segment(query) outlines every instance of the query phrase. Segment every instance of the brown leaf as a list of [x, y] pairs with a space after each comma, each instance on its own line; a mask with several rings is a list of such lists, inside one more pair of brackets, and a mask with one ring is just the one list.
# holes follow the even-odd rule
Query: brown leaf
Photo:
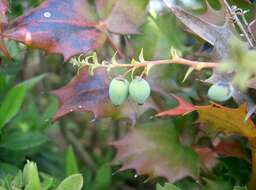
[[124, 138], [113, 143], [117, 151], [115, 162], [121, 162], [123, 165], [120, 170], [135, 169], [139, 175], [148, 175], [150, 179], [159, 176], [165, 177], [172, 182], [187, 176], [197, 178], [199, 174], [199, 169], [200, 165], [198, 155], [189, 147], [183, 146], [179, 141], [179, 137], [178, 130], [167, 120], [156, 120], [156, 121], [147, 123], [132, 129], [132, 131]]
[[143, 22], [145, 19], [144, 17], [145, 13], [145, 9], [147, 5], [149, 0], [116, 0], [111, 12], [105, 21], [105, 23], [109, 31], [116, 33], [123, 34], [137, 34], [139, 33], [138, 28]]
[[216, 104], [212, 104], [208, 106], [196, 106], [196, 108], [199, 114], [199, 119], [202, 123], [207, 129], [211, 129], [215, 131], [222, 132], [228, 134], [238, 134], [247, 138], [250, 140], [254, 139], [256, 136], [256, 128], [254, 124], [251, 119], [245, 120], [246, 118], [247, 112], [246, 105], [243, 105], [238, 108], [229, 108]]
[[158, 113], [156, 116], [158, 117], [159, 116], [177, 116], [184, 115], [193, 111], [196, 109], [194, 106], [178, 96], [174, 95], [173, 95], [176, 99], [178, 102], [178, 106], [172, 109]]
[[60, 53], [64, 55], [64, 59], [67, 60], [72, 56], [81, 53], [88, 53], [100, 47], [105, 40], [105, 34], [98, 29], [98, 23], [87, 21], [86, 14], [86, 4], [84, 0], [48, 0], [43, 2], [40, 6], [32, 10], [20, 17], [7, 28], [3, 33], [4, 37], [25, 43], [26, 45], [30, 45], [35, 48], [41, 48], [50, 53]]

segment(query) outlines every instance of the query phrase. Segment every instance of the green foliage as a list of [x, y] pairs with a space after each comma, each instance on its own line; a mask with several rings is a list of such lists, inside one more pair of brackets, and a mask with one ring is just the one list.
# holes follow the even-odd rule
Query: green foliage
[[36, 77], [36, 78], [25, 81], [22, 83], [17, 85], [10, 90], [7, 93], [5, 98], [1, 104], [0, 109], [0, 129], [2, 129], [6, 123], [10, 121], [17, 113], [20, 109], [25, 97], [27, 91], [30, 89], [44, 78], [45, 75], [41, 75], [43, 76]]
[[157, 189], [155, 190], [180, 190], [178, 187], [172, 184], [167, 183], [163, 186], [162, 186], [159, 184], [157, 184]]
[[81, 174], [76, 174], [72, 175], [63, 180], [59, 186], [58, 186], [56, 190], [81, 190], [83, 185], [83, 178]]
[[[120, 189], [159, 190], [248, 190], [255, 190], [255, 178], [254, 139], [246, 139], [238, 135], [228, 137], [224, 134], [204, 133], [207, 127], [217, 124], [222, 127], [229, 126], [236, 131], [239, 127], [253, 137], [255, 128], [249, 129], [243, 126], [245, 118], [255, 120], [255, 95], [256, 83], [255, 48], [248, 48], [248, 40], [242, 30], [239, 20], [255, 46], [253, 38], [256, 33], [255, 4], [250, 4], [248, 0], [229, 0], [229, 4], [242, 8], [232, 12], [239, 17], [234, 23], [216, 27], [229, 19], [224, 18], [224, 1], [211, 0], [165, 0], [161, 1], [137, 0], [53, 0], [49, 1], [35, 0], [9, 1], [0, 0], [0, 23], [6, 15], [10, 23], [1, 23], [0, 52], [8, 49], [12, 59], [5, 57], [6, 53], [0, 53], [0, 190], [116, 190]], [[248, 104], [248, 112], [241, 111], [242, 119], [236, 114], [227, 114], [231, 118], [223, 118], [214, 112], [213, 122], [199, 123], [198, 115], [194, 113], [183, 115], [192, 110], [199, 110], [198, 105], [208, 105], [212, 101], [222, 102], [227, 107], [239, 107], [243, 102]], [[211, 67], [207, 70], [201, 65], [215, 61], [220, 62], [217, 68], [210, 71]], [[129, 81], [134, 76], [140, 76], [146, 79], [134, 79], [130, 83], [125, 79], [120, 80], [115, 77], [122, 73]], [[53, 92], [58, 94], [60, 101], [47, 93], [66, 84], [71, 81], [67, 86]], [[70, 63], [61, 64], [74, 55], [78, 55], [71, 62], [79, 68], [77, 72]], [[229, 141], [241, 144], [240, 150], [227, 143], [224, 147], [221, 143]], [[202, 82], [212, 74], [211, 78], [205, 81], [212, 84], [209, 90]], [[174, 94], [186, 99], [178, 102], [169, 94]], [[172, 118], [155, 118], [156, 114], [168, 110], [163, 116]], [[85, 111], [85, 114], [71, 114], [66, 117], [61, 116], [75, 111]], [[91, 56], [77, 54], [98, 51]], [[179, 65], [184, 57], [188, 60], [185, 65]], [[211, 117], [210, 111], [219, 106], [214, 104], [206, 117]], [[43, 51], [53, 54], [47, 56]], [[176, 62], [167, 62], [172, 58]], [[167, 61], [165, 65], [157, 63]], [[252, 185], [247, 183], [252, 178]], [[229, 44], [229, 37], [233, 37]], [[129, 94], [131, 98], [126, 101]], [[125, 72], [130, 69], [130, 74]]]
[[79, 173], [77, 162], [77, 160], [73, 149], [72, 146], [69, 146], [66, 152], [66, 176], [69, 176], [70, 175]]

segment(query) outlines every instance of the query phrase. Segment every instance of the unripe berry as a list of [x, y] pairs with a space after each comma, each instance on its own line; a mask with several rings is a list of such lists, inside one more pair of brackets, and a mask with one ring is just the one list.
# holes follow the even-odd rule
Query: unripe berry
[[109, 96], [111, 101], [114, 106], [119, 106], [124, 103], [125, 100], [127, 99], [129, 91], [129, 82], [125, 79], [121, 77], [115, 77], [111, 82], [109, 86]]
[[229, 99], [233, 94], [234, 90], [232, 86], [228, 83], [220, 82], [221, 83], [217, 83], [211, 86], [208, 91], [208, 97], [213, 100], [215, 100], [213, 101], [223, 102]]
[[141, 105], [144, 103], [149, 96], [151, 91], [150, 87], [147, 81], [141, 78], [142, 77], [138, 77], [132, 81], [129, 86], [129, 93], [131, 98], [136, 102]]

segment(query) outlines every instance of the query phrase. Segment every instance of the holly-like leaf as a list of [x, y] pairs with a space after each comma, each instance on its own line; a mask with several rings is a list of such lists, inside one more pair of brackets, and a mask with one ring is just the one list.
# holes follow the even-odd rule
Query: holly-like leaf
[[215, 131], [222, 132], [226, 134], [238, 134], [247, 138], [250, 140], [254, 139], [256, 136], [256, 129], [251, 119], [246, 120], [247, 109], [245, 104], [240, 106], [239, 108], [229, 108], [216, 104], [212, 104], [208, 106], [198, 106], [196, 107], [199, 114], [199, 119], [205, 127], [206, 127]]
[[181, 8], [175, 5], [172, 0], [164, 0], [165, 3], [169, 8], [174, 15], [193, 32], [199, 36], [201, 38], [209, 43], [215, 47], [217, 53], [220, 58], [228, 57], [228, 40], [232, 35], [231, 31], [227, 22], [224, 25], [220, 26], [205, 22], [205, 21], [198, 17], [194, 16]]
[[[224, 6], [220, 6], [222, 7], [218, 10], [215, 9], [211, 7], [211, 6], [207, 0], [205, 2], [207, 6], [206, 8], [206, 12], [205, 12], [201, 15], [198, 17], [200, 18], [208, 23], [214, 24], [216, 25], [220, 25], [224, 24], [225, 20], [225, 11]], [[223, 5], [224, 4], [223, 0], [221, 0], [221, 4]]]
[[62, 88], [51, 92], [52, 94], [58, 97], [59, 101], [59, 108], [53, 119], [56, 120], [72, 112], [92, 112], [95, 118], [104, 117], [111, 117], [114, 119], [123, 118], [127, 118], [131, 119], [134, 125], [137, 117], [147, 109], [157, 109], [155, 105], [151, 101], [147, 101], [143, 106], [139, 106], [134, 103], [128, 101], [123, 105], [119, 107], [115, 107], [110, 103], [109, 99], [108, 90], [110, 81], [108, 77], [107, 73], [105, 69], [97, 69], [94, 74], [95, 75], [90, 75], [87, 67], [85, 67], [80, 70], [75, 78]]
[[33, 46], [31, 47], [44, 49], [48, 53], [60, 53], [64, 55], [64, 59], [67, 60], [72, 56], [81, 53], [87, 53], [100, 47], [105, 40], [105, 35], [98, 27], [98, 23], [87, 21], [86, 10], [86, 1], [82, 0], [46, 0], [38, 7], [29, 11], [24, 15], [18, 18], [3, 32], [3, 36], [23, 43], [27, 45]]
[[196, 109], [194, 106], [178, 96], [174, 95], [171, 95], [175, 97], [178, 102], [178, 106], [172, 109], [158, 113], [156, 116], [177, 116], [184, 115], [193, 111]]
[[102, 69], [97, 69], [93, 76], [89, 74], [88, 68], [84, 66], [84, 68], [80, 70], [78, 75], [71, 81], [67, 85], [60, 89], [51, 92], [58, 97], [60, 103], [60, 107], [54, 117], [54, 121], [65, 115], [72, 112], [77, 111], [83, 112], [90, 111], [94, 113], [95, 117], [99, 117], [105, 115], [105, 113], [112, 112], [109, 103], [108, 92], [108, 88], [109, 80], [107, 76], [106, 71]]
[[[150, 0], [116, 0], [112, 9], [111, 13], [110, 13], [105, 21], [105, 23], [109, 31], [116, 33], [123, 34], [137, 34], [139, 33], [138, 29], [139, 27], [143, 22], [144, 21], [145, 9], [149, 1]], [[98, 9], [100, 9], [100, 3], [99, 1], [98, 4]], [[105, 3], [101, 3], [102, 6], [108, 2], [103, 2]]]
[[191, 148], [183, 146], [179, 141], [179, 137], [177, 129], [173, 126], [172, 126], [168, 120], [155, 120], [157, 121], [144, 124], [138, 128], [134, 128], [127, 136], [120, 140], [113, 143], [113, 144], [117, 149], [117, 155], [115, 160], [121, 162], [123, 165], [120, 170], [132, 169], [136, 170], [138, 174], [143, 175], [148, 175], [150, 179], [159, 176], [163, 176], [172, 182], [182, 178], [186, 176], [190, 176], [196, 178], [198, 177], [200, 164], [199, 163], [199, 159], [197, 155]]

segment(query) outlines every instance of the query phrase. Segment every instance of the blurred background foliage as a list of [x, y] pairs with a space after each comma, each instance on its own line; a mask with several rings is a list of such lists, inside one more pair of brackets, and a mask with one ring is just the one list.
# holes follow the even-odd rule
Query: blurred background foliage
[[[51, 119], [58, 107], [57, 99], [48, 92], [61, 87], [73, 78], [76, 72], [70, 63], [63, 63], [63, 58], [59, 55], [46, 55], [40, 50], [35, 50], [13, 41], [8, 41], [7, 46], [14, 60], [8, 60], [1, 55], [0, 76], [0, 124], [1, 129], [0, 138], [0, 178], [3, 183], [9, 183], [10, 176], [15, 176], [19, 169], [23, 168], [27, 160], [35, 161], [40, 172], [51, 176], [58, 182], [68, 176], [79, 172], [84, 176], [85, 190], [134, 190], [146, 190], [155, 189], [157, 183], [163, 184], [165, 180], [161, 178], [147, 181], [145, 176], [137, 176], [133, 170], [118, 172], [119, 166], [110, 166], [116, 152], [109, 143], [122, 137], [129, 131], [130, 125], [126, 120], [118, 120], [102, 119], [94, 121], [91, 113], [78, 113], [72, 114], [52, 124]], [[171, 46], [180, 51], [185, 57], [203, 60], [210, 59], [205, 52], [212, 48], [193, 35], [188, 35], [183, 32], [183, 28], [169, 12], [160, 0], [151, 0], [147, 9], [147, 19], [140, 29], [143, 35], [115, 37], [130, 58], [137, 58], [143, 47], [146, 60], [168, 58]], [[157, 84], [167, 92], [171, 92], [180, 95], [189, 101], [191, 97], [202, 105], [207, 103], [206, 93], [208, 86], [194, 79], [204, 79], [211, 75], [211, 71], [192, 73], [187, 81], [182, 83], [186, 71], [186, 67], [174, 65], [157, 67], [152, 70], [148, 80]], [[221, 158], [219, 163], [214, 170], [216, 176], [214, 185], [211, 181], [206, 181], [205, 189], [213, 190], [217, 189], [228, 190], [235, 184], [247, 184], [250, 168], [248, 162], [233, 158]], [[195, 121], [196, 113], [184, 117], [171, 119], [172, 124], [178, 128], [181, 134], [186, 136], [186, 144], [190, 146], [194, 141], [196, 129], [191, 127]], [[41, 0], [11, 0], [8, 15], [11, 20], [22, 14], [27, 10], [40, 4]], [[205, 0], [173, 0], [178, 4], [196, 14], [200, 14], [207, 10]], [[151, 96], [161, 109], [173, 107], [177, 104], [174, 99], [165, 99], [157, 94]], [[188, 177], [176, 183], [182, 190], [193, 190], [199, 188], [196, 182]], [[114, 52], [108, 47], [103, 47], [98, 54], [103, 61], [111, 58]], [[154, 111], [148, 111], [140, 116], [139, 121], [146, 121], [153, 115]], [[232, 2], [244, 9], [250, 8], [248, 4], [238, 0]], [[208, 0], [212, 7], [219, 10], [220, 4], [215, 0]], [[211, 140], [205, 137], [197, 140], [203, 146]], [[24, 87], [24, 81], [28, 83], [31, 88]], [[249, 13], [247, 17], [252, 18], [253, 14]], [[3, 108], [3, 105], [8, 105], [8, 109]], [[205, 176], [212, 176], [210, 172]], [[246, 143], [240, 138], [241, 143]], [[38, 78], [41, 74], [45, 75]], [[89, 2], [94, 4], [93, 0]], [[9, 118], [6, 118], [8, 112]]]

